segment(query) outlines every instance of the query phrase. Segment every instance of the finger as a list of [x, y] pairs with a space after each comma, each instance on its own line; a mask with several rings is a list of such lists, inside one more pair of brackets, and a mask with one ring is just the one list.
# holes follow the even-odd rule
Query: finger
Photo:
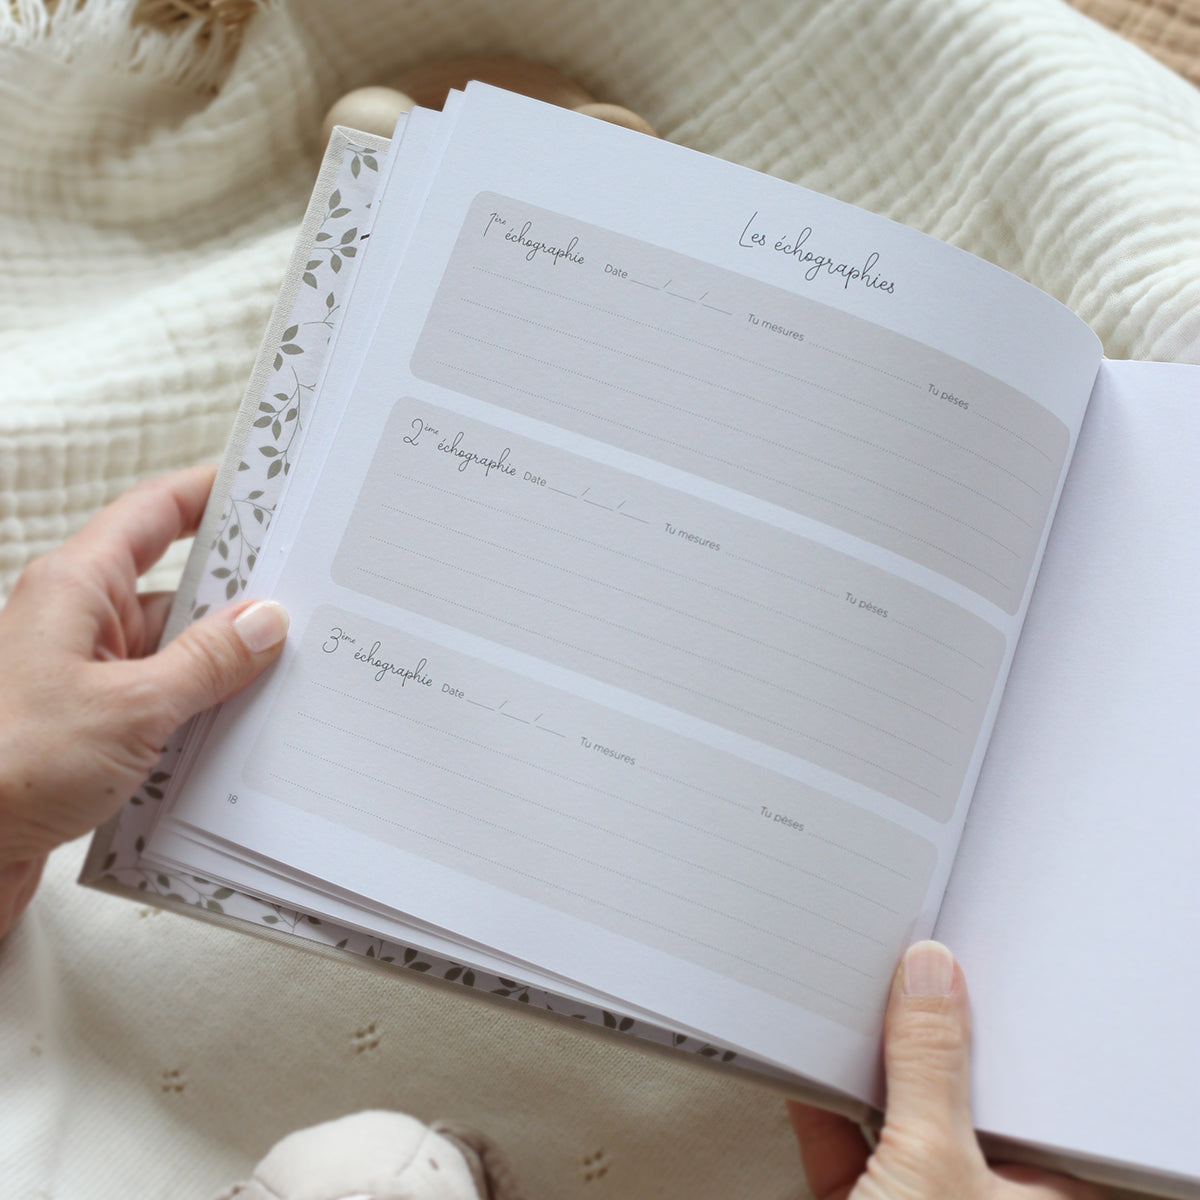
[[808, 1184], [815, 1200], [841, 1200], [848, 1193], [865, 1169], [870, 1150], [860, 1128], [848, 1119], [818, 1108], [788, 1100], [786, 1107], [799, 1144], [801, 1157]]
[[974, 1145], [970, 1114], [968, 1086], [968, 1059], [970, 1036], [970, 1017], [965, 981], [952, 953], [939, 943], [926, 941], [910, 946], [895, 976], [885, 1020], [884, 1053], [887, 1088], [887, 1124], [962, 1139], [969, 1137]]
[[105, 562], [128, 561], [136, 578], [156, 562], [172, 542], [195, 531], [203, 514], [217, 470], [213, 465], [203, 465], [182, 470], [138, 484], [96, 514], [63, 548], [68, 554], [87, 560]]
[[30, 563], [17, 580], [6, 606], [32, 639], [74, 654], [122, 659], [128, 653], [127, 634], [134, 627], [129, 620], [140, 616], [133, 603], [137, 576], [156, 561], [174, 539], [194, 531], [202, 515], [214, 476], [214, 467], [202, 465], [138, 485], [96, 515], [66, 543]]
[[225, 608], [190, 625], [155, 654], [140, 662], [157, 702], [176, 726], [196, 713], [221, 702], [246, 686], [277, 658], [289, 625], [286, 611], [277, 602], [259, 601]]
[[142, 628], [140, 645], [132, 648], [130, 652], [134, 657], [152, 653], [158, 646], [168, 617], [175, 598], [175, 592], [140, 593], [138, 598], [142, 616]]

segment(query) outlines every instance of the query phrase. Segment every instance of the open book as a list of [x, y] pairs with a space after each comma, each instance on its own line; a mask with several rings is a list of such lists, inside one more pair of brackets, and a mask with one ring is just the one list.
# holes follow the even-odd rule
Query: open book
[[[182, 904], [175, 878], [201, 884], [191, 903], [218, 914], [231, 897], [254, 897], [268, 924], [321, 926], [428, 961], [584, 1008], [863, 1107], [880, 1104], [879, 1030], [892, 969], [910, 940], [939, 935], [964, 961], [976, 1010], [975, 1111], [982, 1131], [1086, 1172], [1200, 1196], [1197, 988], [1197, 772], [1186, 751], [1200, 716], [1194, 685], [1199, 644], [1188, 598], [1198, 582], [1195, 370], [1103, 361], [1096, 336], [1058, 302], [989, 264], [906, 228], [745, 168], [475, 84], [438, 114], [415, 111], [381, 157], [360, 145], [333, 162], [252, 389], [199, 553], [228, 598], [250, 586], [288, 606], [294, 626], [281, 662], [252, 689], [196, 722], [135, 807], [137, 871]], [[318, 379], [285, 381], [306, 326], [334, 329]], [[125, 887], [111, 829], [97, 841], [85, 876], [100, 886]], [[366, 209], [328, 187], [346, 167], [378, 177]], [[351, 282], [335, 291], [316, 286], [327, 269]], [[278, 326], [303, 298], [314, 315]], [[272, 434], [252, 448], [246, 425]]]

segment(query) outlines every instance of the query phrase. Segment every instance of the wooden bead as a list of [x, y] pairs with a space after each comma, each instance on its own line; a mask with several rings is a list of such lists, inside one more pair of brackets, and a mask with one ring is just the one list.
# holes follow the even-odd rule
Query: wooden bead
[[372, 86], [351, 91], [335, 102], [324, 119], [322, 133], [325, 145], [334, 126], [340, 125], [390, 138], [399, 116], [416, 106], [413, 98], [401, 91], [381, 86]]
[[638, 114], [622, 106], [606, 103], [595, 102], [575, 106], [575, 111], [652, 136], [658, 136], [653, 127]]
[[573, 108], [593, 102], [594, 97], [580, 85], [554, 68], [514, 57], [485, 55], [468, 55], [422, 66], [402, 74], [396, 84], [420, 106], [441, 109], [450, 90], [464, 88], [469, 81], [476, 80], [566, 108]]
[[323, 136], [326, 143], [334, 125], [342, 125], [390, 138], [399, 116], [417, 105], [440, 110], [450, 89], [460, 89], [473, 79], [586, 114], [654, 137], [658, 134], [641, 116], [622, 106], [596, 102], [588, 90], [550, 66], [508, 56], [468, 55], [422, 66], [405, 73], [397, 80], [398, 88], [375, 86], [360, 88], [342, 97], [331, 107], [323, 123]]

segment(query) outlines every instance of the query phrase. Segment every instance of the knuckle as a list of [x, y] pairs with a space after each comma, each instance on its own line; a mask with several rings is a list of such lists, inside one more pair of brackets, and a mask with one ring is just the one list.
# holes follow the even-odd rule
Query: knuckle
[[967, 1059], [964, 1050], [947, 1042], [931, 1042], [925, 1043], [910, 1042], [889, 1052], [887, 1066], [889, 1077], [906, 1081], [908, 1085], [930, 1093], [940, 1090], [943, 1081], [956, 1078], [964, 1071]]
[[14, 592], [39, 592], [56, 591], [75, 582], [76, 572], [61, 547], [36, 557], [24, 567], [14, 587]]
[[898, 1018], [891, 1033], [894, 1052], [924, 1059], [932, 1055], [958, 1057], [965, 1053], [969, 1039], [969, 1031], [964, 1022], [943, 1006], [933, 1007], [921, 1007], [910, 1005]]
[[111, 696], [111, 704], [126, 714], [125, 723], [132, 732], [129, 744], [134, 747], [139, 757], [152, 763], [161, 750], [162, 744], [178, 722], [171, 707], [165, 703], [159, 688], [140, 671], [132, 670], [122, 673], [119, 693]]
[[215, 698], [213, 702], [227, 698], [236, 688], [243, 673], [245, 655], [233, 643], [233, 639], [210, 635], [188, 637], [185, 642], [186, 656], [185, 666], [192, 680], [204, 694]]
[[957, 1137], [944, 1121], [922, 1113], [907, 1113], [899, 1116], [890, 1114], [881, 1134], [879, 1144], [881, 1149], [886, 1149], [886, 1156], [894, 1162], [911, 1166], [915, 1170], [935, 1163], [944, 1168], [953, 1164], [961, 1157]]
[[137, 661], [118, 661], [110, 663], [83, 663], [73, 672], [71, 688], [72, 723], [97, 741], [121, 739], [126, 731], [148, 729], [166, 720], [165, 707], [158, 686]]
[[139, 502], [149, 497], [156, 496], [162, 489], [162, 481], [160, 477], [153, 476], [138, 480], [133, 485], [126, 489], [118, 499]]
[[131, 789], [154, 765], [171, 730], [170, 715], [156, 692], [130, 679], [122, 681], [121, 686], [97, 695], [96, 701], [104, 710], [104, 716], [96, 718], [91, 745], [91, 759], [98, 777], [119, 779]]

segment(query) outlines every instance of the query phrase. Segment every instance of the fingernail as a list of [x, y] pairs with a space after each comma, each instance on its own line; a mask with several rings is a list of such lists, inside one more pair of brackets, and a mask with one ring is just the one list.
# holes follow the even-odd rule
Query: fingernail
[[281, 642], [286, 635], [290, 622], [288, 614], [281, 604], [271, 601], [257, 601], [241, 612], [233, 622], [233, 627], [247, 649], [253, 653], [261, 653]]
[[948, 996], [952, 990], [955, 974], [955, 959], [951, 952], [943, 945], [935, 941], [923, 941], [915, 944], [908, 949], [904, 957], [903, 974], [903, 990], [905, 994], [917, 996]]

